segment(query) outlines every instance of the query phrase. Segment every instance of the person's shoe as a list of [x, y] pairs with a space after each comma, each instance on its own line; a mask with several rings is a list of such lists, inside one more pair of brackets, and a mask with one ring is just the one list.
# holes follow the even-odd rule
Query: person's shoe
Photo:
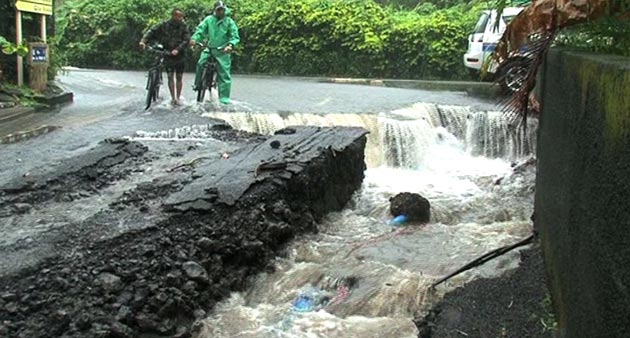
[[179, 101], [177, 100], [171, 100], [171, 105], [176, 106], [178, 106], [179, 105]]
[[232, 101], [228, 98], [221, 98], [220, 101], [221, 104], [226, 105], [230, 104], [231, 102]]

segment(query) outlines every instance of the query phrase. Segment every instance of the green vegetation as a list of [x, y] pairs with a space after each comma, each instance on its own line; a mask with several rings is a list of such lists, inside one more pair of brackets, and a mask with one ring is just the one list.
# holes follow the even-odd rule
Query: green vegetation
[[27, 55], [28, 53], [28, 48], [22, 44], [16, 44], [9, 41], [4, 37], [0, 35], [0, 48], [4, 54], [9, 55], [13, 54], [17, 54], [23, 56]]
[[567, 46], [602, 53], [626, 56], [630, 56], [630, 19], [622, 19], [612, 16], [608, 16], [585, 24], [566, 29], [560, 34], [556, 40], [556, 45], [561, 46]]
[[[448, 1], [425, 2], [417, 7], [417, 1], [382, 1], [385, 5], [372, 0], [262, 0], [258, 1], [234, 0], [228, 2], [240, 27], [243, 40], [233, 67], [240, 72], [277, 74], [376, 77], [459, 79], [467, 75], [461, 59], [467, 45], [467, 37], [484, 5], [458, 4], [450, 6]], [[167, 0], [67, 0], [59, 12], [57, 24], [60, 52], [69, 65], [83, 67], [120, 68], [144, 68], [148, 59], [139, 51], [137, 44], [143, 32], [151, 25], [168, 18], [171, 8], [178, 7], [185, 11], [188, 24], [193, 28], [202, 18], [210, 13], [214, 0], [182, 0], [174, 2]], [[195, 62], [190, 56], [189, 67]]]
[[542, 306], [544, 312], [540, 319], [542, 325], [545, 331], [555, 332], [557, 329], [557, 322], [554, 315], [551, 297], [548, 293], [543, 302]]
[[[524, 0], [336, 0], [227, 0], [241, 29], [242, 43], [237, 52], [233, 67], [235, 72], [325, 76], [443, 79], [467, 79], [467, 72], [462, 63], [462, 56], [467, 46], [467, 37], [478, 18], [480, 10], [523, 4]], [[215, 0], [66, 0], [56, 12], [55, 34], [49, 34], [51, 63], [50, 72], [51, 77], [64, 65], [87, 67], [126, 69], [145, 69], [151, 57], [140, 51], [137, 44], [144, 31], [157, 22], [167, 19], [173, 6], [185, 10], [188, 24], [192, 30], [210, 11]], [[557, 45], [572, 46], [607, 53], [630, 55], [630, 22], [609, 17], [602, 20], [565, 30], [557, 40]], [[31, 42], [37, 31], [36, 18], [24, 15], [25, 37]], [[0, 53], [0, 62], [5, 65], [5, 77], [14, 75], [14, 59]], [[14, 36], [11, 19], [0, 23], [0, 35]], [[187, 63], [188, 70], [193, 70], [196, 56], [189, 52]], [[10, 2], [2, 2], [0, 10], [13, 13]]]

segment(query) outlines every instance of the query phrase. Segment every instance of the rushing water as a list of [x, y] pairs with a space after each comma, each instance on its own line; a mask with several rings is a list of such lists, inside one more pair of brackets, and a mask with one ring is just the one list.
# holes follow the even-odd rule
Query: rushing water
[[[267, 134], [290, 125], [336, 125], [361, 126], [369, 131], [366, 158], [368, 168], [363, 185], [345, 210], [329, 215], [321, 225], [319, 234], [304, 235], [289, 246], [289, 256], [276, 259], [276, 272], [259, 275], [248, 292], [236, 293], [218, 305], [210, 317], [205, 320], [199, 337], [215, 338], [226, 337], [417, 337], [417, 330], [412, 321], [447, 291], [475, 278], [495, 276], [518, 265], [518, 253], [511, 253], [455, 278], [437, 290], [429, 291], [428, 286], [435, 280], [488, 251], [526, 237], [531, 231], [529, 219], [532, 212], [534, 175], [532, 168], [515, 174], [510, 164], [527, 156], [534, 148], [535, 125], [530, 125], [527, 131], [509, 126], [499, 113], [470, 111], [467, 107], [418, 104], [410, 108], [382, 114], [298, 114], [212, 113], [207, 116], [224, 120], [238, 129]], [[417, 192], [428, 198], [432, 206], [432, 221], [429, 225], [396, 227], [389, 224], [388, 199], [400, 192]], [[203, 138], [208, 129], [205, 125], [156, 133], [139, 133], [137, 137], [182, 138]]]

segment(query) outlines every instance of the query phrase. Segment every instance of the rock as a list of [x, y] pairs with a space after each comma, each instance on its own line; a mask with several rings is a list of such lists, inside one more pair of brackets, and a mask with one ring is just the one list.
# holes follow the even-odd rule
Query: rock
[[13, 206], [16, 212], [19, 213], [26, 213], [31, 210], [33, 206], [31, 204], [25, 203], [15, 203]]
[[197, 281], [206, 282], [208, 281], [208, 275], [206, 270], [202, 266], [197, 263], [192, 261], [188, 261], [181, 266], [189, 279]]
[[8, 303], [5, 308], [6, 311], [10, 314], [14, 314], [18, 313], [18, 305], [15, 303]]
[[197, 285], [198, 284], [193, 281], [189, 281], [185, 283], [182, 289], [185, 293], [190, 295], [194, 295], [196, 291]]
[[16, 300], [18, 298], [16, 294], [11, 292], [9, 292], [2, 294], [0, 297], [3, 300], [7, 302], [12, 302]]
[[9, 328], [6, 326], [2, 324], [0, 324], [0, 336], [4, 337], [8, 337], [9, 333]]
[[294, 128], [288, 128], [281, 129], [275, 132], [274, 134], [277, 135], [289, 135], [294, 134], [298, 131]]
[[276, 149], [278, 149], [280, 146], [281, 145], [279, 141], [275, 140], [270, 143], [271, 148]]
[[226, 131], [233, 130], [233, 127], [228, 124], [222, 123], [217, 123], [219, 124], [215, 124], [209, 129], [212, 131]]
[[206, 237], [202, 237], [198, 242], [197, 244], [201, 250], [208, 251], [212, 250], [215, 245], [215, 243], [210, 239]]
[[145, 314], [140, 314], [135, 317], [136, 321], [137, 324], [140, 329], [150, 331], [157, 331], [159, 325], [156, 320], [154, 320]]
[[201, 309], [198, 309], [194, 311], [194, 315], [195, 319], [202, 319], [206, 317], [206, 313], [205, 311]]
[[82, 313], [76, 318], [75, 323], [76, 328], [82, 331], [89, 330], [92, 326], [92, 319], [89, 314], [85, 313]]
[[117, 314], [116, 315], [116, 320], [125, 323], [130, 323], [133, 319], [133, 314], [131, 310], [128, 306], [121, 306], [118, 310]]
[[180, 270], [174, 270], [170, 272], [169, 272], [166, 277], [166, 283], [170, 286], [176, 286], [180, 285], [181, 282], [182, 274]]
[[59, 310], [55, 312], [54, 317], [55, 321], [59, 324], [60, 323], [62, 323], [62, 326], [68, 325], [70, 322], [70, 317], [67, 311], [61, 310]]
[[117, 338], [131, 338], [135, 337], [134, 333], [132, 329], [126, 325], [119, 322], [116, 322], [111, 326], [110, 331], [110, 337]]
[[172, 337], [175, 338], [190, 338], [191, 336], [191, 334], [189, 330], [186, 326], [179, 326], [177, 329], [176, 334]]
[[176, 313], [177, 309], [177, 305], [175, 301], [171, 300], [168, 300], [158, 311], [158, 316], [161, 318], [168, 318], [172, 316]]
[[409, 221], [416, 222], [429, 223], [431, 214], [430, 211], [430, 204], [427, 199], [418, 194], [405, 192], [397, 195], [390, 199], [390, 212], [392, 216], [405, 215]]
[[119, 291], [122, 287], [123, 286], [121, 278], [113, 274], [105, 272], [106, 273], [101, 273], [98, 277], [100, 284], [106, 292], [115, 292]]

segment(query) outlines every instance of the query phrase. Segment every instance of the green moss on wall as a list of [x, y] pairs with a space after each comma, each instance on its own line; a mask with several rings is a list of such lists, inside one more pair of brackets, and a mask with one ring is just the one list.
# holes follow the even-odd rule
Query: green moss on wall
[[605, 114], [606, 132], [607, 139], [613, 146], [626, 142], [630, 136], [630, 68], [621, 66], [623, 62], [630, 63], [630, 59], [613, 62], [602, 62], [595, 57], [592, 59], [576, 58], [572, 58], [569, 63], [570, 70], [574, 72], [581, 84], [581, 92], [582, 106], [585, 106], [585, 100], [594, 92], [603, 110], [599, 113]]
[[627, 140], [630, 135], [630, 71], [614, 73], [610, 70], [602, 74], [602, 85], [605, 89], [602, 94], [604, 95], [604, 104], [606, 111], [606, 119], [609, 136], [617, 142]]

